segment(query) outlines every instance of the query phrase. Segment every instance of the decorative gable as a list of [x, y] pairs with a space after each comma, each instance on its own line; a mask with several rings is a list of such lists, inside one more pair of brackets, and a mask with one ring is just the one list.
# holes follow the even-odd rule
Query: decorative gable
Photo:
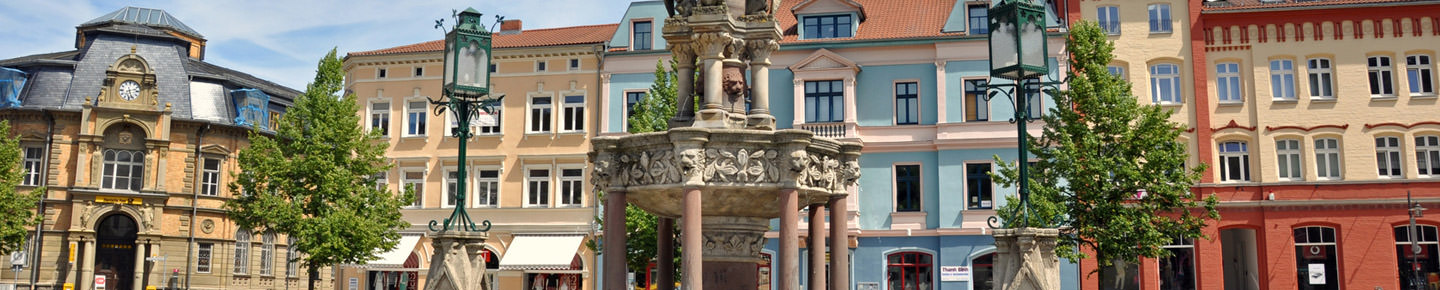
[[816, 51], [801, 61], [789, 67], [789, 69], [795, 72], [819, 71], [846, 70], [853, 72], [860, 72], [860, 67], [856, 63], [827, 49], [822, 48]]

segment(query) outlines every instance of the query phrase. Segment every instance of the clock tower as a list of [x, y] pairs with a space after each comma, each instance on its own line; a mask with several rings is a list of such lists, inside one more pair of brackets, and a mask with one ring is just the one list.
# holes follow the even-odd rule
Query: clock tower
[[158, 108], [155, 73], [146, 60], [135, 52], [133, 47], [131, 53], [121, 57], [108, 67], [100, 95], [95, 105], [100, 106], [136, 110], [156, 111]]

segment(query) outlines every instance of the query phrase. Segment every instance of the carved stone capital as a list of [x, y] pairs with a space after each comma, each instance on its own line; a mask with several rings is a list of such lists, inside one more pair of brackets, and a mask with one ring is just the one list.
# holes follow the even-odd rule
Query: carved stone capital
[[731, 46], [732, 38], [730, 33], [726, 32], [708, 32], [706, 33], [699, 33], [693, 34], [692, 39], [696, 53], [702, 59], [724, 59], [727, 48]]
[[702, 222], [703, 260], [708, 261], [737, 262], [760, 262], [760, 254], [766, 240], [764, 234], [768, 228], [768, 219], [744, 217], [714, 216], [706, 216]]
[[751, 63], [754, 64], [769, 65], [770, 63], [769, 58], [770, 54], [779, 49], [779, 45], [778, 42], [772, 39], [762, 39], [760, 40], [753, 40], [747, 41], [746, 46], [747, 53], [751, 58]]

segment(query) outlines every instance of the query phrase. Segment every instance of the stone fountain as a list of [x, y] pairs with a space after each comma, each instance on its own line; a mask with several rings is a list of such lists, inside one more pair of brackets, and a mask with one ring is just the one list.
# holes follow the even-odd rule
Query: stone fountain
[[[810, 131], [793, 129], [775, 130], [775, 121], [768, 109], [769, 55], [779, 48], [780, 29], [773, 16], [775, 2], [750, 0], [671, 0], [666, 3], [671, 13], [663, 29], [679, 75], [677, 112], [668, 131], [592, 138], [592, 184], [606, 193], [604, 289], [624, 289], [625, 261], [624, 204], [629, 203], [665, 219], [681, 220], [683, 282], [687, 289], [743, 289], [757, 286], [756, 268], [771, 219], [781, 218], [778, 289], [798, 289], [798, 217], [800, 205], [817, 205], [821, 213], [826, 202], [843, 211], [847, 190], [858, 180], [861, 145], [817, 137]], [[832, 237], [844, 242], [844, 215], [839, 216], [838, 231], [832, 230]], [[824, 242], [814, 235], [824, 222], [812, 223], [812, 234], [823, 253]], [[668, 224], [662, 222], [661, 245], [665, 245]], [[699, 88], [694, 83], [694, 68], [701, 67]], [[824, 220], [812, 206], [812, 220]], [[698, 114], [692, 109], [698, 96], [701, 103]], [[663, 247], [660, 265], [669, 260]], [[746, 82], [744, 70], [749, 68], [752, 81]], [[671, 271], [660, 270], [662, 277]]]

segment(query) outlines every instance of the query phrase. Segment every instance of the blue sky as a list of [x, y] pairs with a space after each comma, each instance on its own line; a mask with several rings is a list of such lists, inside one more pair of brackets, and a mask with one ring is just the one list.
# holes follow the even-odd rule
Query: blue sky
[[630, 0], [506, 0], [498, 1], [314, 0], [200, 0], [109, 1], [60, 0], [0, 0], [0, 27], [7, 28], [0, 35], [0, 59], [74, 49], [75, 26], [92, 19], [127, 6], [163, 9], [207, 38], [206, 61], [245, 72], [300, 90], [313, 79], [316, 62], [331, 48], [337, 48], [341, 57], [348, 52], [373, 50], [443, 38], [443, 33], [433, 27], [435, 19], [450, 17], [452, 9], [476, 8], [489, 22], [495, 14], [523, 21], [525, 29], [546, 28], [619, 22]]

